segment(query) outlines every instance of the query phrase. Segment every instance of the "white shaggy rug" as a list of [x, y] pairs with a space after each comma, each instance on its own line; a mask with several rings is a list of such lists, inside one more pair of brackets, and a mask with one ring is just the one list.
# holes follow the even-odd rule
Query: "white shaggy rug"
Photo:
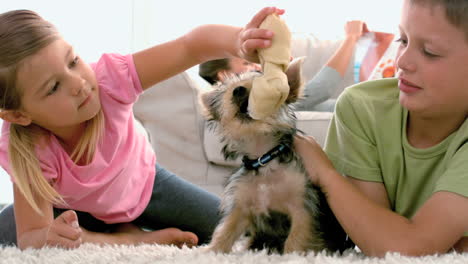
[[196, 263], [217, 264], [240, 263], [268, 264], [283, 263], [296, 264], [307, 263], [340, 264], [353, 263], [400, 264], [404, 263], [419, 264], [441, 263], [454, 264], [468, 263], [468, 254], [459, 254], [453, 253], [436, 256], [430, 256], [417, 258], [400, 256], [399, 254], [388, 254], [383, 258], [372, 258], [366, 257], [359, 253], [354, 251], [349, 251], [341, 256], [332, 256], [321, 253], [317, 254], [312, 253], [305, 255], [290, 254], [284, 255], [268, 255], [264, 251], [258, 252], [250, 252], [246, 251], [227, 254], [218, 254], [201, 252], [200, 248], [189, 249], [185, 247], [181, 249], [176, 247], [153, 245], [127, 246], [98, 246], [90, 244], [84, 244], [80, 248], [72, 250], [66, 250], [54, 248], [50, 248], [38, 250], [31, 249], [23, 251], [13, 247], [0, 248], [0, 263], [10, 264], [25, 263], [31, 264], [36, 263], [87, 264], [92, 263], [130, 263], [134, 264], [145, 263], [165, 264], [168, 263]]

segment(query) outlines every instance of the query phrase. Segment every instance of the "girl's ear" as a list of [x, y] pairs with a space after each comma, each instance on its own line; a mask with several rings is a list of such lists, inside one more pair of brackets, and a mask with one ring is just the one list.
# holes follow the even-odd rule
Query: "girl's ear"
[[222, 81], [224, 76], [225, 76], [225, 72], [223, 71], [219, 71], [216, 73], [217, 79], [217, 80]]
[[217, 78], [219, 82], [223, 82], [227, 79], [232, 75], [234, 74], [232, 73], [230, 73], [229, 70], [221, 70], [217, 72]]
[[21, 125], [23, 126], [27, 126], [31, 124], [32, 120], [31, 119], [28, 115], [21, 111], [15, 110], [1, 110], [0, 113], [0, 118], [8, 122]]

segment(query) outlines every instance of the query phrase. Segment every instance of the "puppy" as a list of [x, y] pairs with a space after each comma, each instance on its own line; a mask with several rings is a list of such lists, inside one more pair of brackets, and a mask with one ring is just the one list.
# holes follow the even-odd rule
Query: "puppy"
[[200, 95], [200, 101], [209, 125], [219, 133], [224, 146], [222, 150], [225, 159], [235, 159], [242, 155], [243, 165], [227, 179], [221, 204], [222, 220], [215, 230], [211, 241], [207, 249], [217, 252], [230, 252], [234, 243], [245, 233], [249, 237], [248, 248], [255, 250], [265, 249], [272, 253], [284, 253], [328, 250], [332, 252], [341, 251], [352, 246], [352, 242], [346, 240], [346, 235], [328, 206], [323, 193], [311, 183], [300, 158], [293, 148], [293, 138], [297, 131], [295, 124], [296, 120], [292, 105], [300, 98], [302, 90], [301, 68], [303, 60], [295, 60], [288, 66], [287, 74], [290, 90], [288, 98], [276, 113], [262, 120], [255, 120], [250, 117], [248, 111], [248, 102], [253, 79], [262, 74], [255, 72], [247, 73], [214, 86], [214, 89]]

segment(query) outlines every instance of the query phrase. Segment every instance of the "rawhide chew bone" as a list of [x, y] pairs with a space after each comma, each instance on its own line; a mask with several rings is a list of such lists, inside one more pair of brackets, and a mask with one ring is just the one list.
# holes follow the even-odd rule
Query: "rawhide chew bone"
[[287, 77], [285, 73], [290, 61], [291, 53], [290, 49], [291, 43], [291, 34], [285, 22], [276, 14], [270, 14], [263, 22], [260, 27], [274, 32], [271, 46], [267, 48], [259, 49], [258, 53], [263, 72], [262, 76], [256, 78], [253, 82], [248, 104], [249, 115], [256, 120], [263, 119], [276, 112], [286, 99], [289, 93], [289, 87]]

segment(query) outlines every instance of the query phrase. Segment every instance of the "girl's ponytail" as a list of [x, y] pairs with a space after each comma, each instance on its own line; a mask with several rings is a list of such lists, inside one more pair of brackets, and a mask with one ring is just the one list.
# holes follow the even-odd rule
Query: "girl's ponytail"
[[35, 153], [35, 140], [34, 129], [15, 124], [11, 124], [10, 128], [9, 147], [9, 157], [12, 170], [12, 175], [15, 181], [15, 183], [27, 201], [35, 211], [42, 215], [42, 213], [37, 202], [37, 198], [39, 197], [53, 204], [65, 204], [62, 198], [51, 185], [43, 176], [40, 165]]

